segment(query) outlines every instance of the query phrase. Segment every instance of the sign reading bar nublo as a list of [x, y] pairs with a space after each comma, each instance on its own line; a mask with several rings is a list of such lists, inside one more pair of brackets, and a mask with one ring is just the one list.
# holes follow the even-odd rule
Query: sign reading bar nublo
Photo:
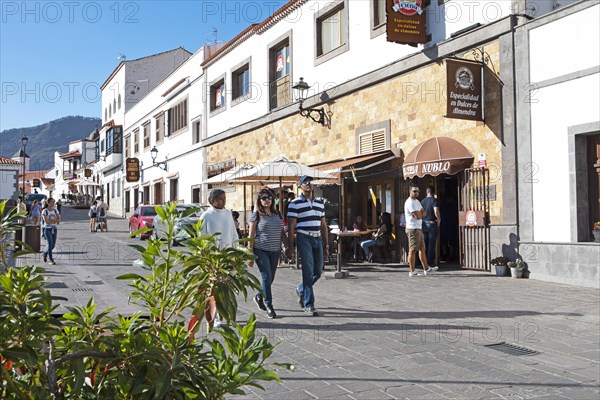
[[126, 181], [129, 182], [135, 182], [139, 181], [140, 177], [139, 159], [135, 158], [127, 158], [126, 161]]
[[473, 62], [452, 60], [446, 60], [447, 70], [447, 112], [446, 117], [450, 118], [483, 121], [482, 67], [480, 63]]
[[386, 10], [387, 20], [386, 25], [387, 41], [403, 44], [408, 44], [416, 47], [417, 44], [423, 44], [427, 42], [426, 23], [426, 15], [425, 8], [428, 2], [427, 0], [386, 0]]

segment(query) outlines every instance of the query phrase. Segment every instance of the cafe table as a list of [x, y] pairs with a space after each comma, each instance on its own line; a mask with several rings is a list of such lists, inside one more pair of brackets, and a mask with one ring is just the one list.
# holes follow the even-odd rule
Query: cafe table
[[[341, 272], [342, 245], [342, 238], [346, 238], [359, 237], [367, 235], [377, 230], [372, 229], [368, 230], [361, 231], [357, 230], [347, 231], [333, 231], [332, 233], [338, 236], [338, 243], [337, 266], [337, 272]], [[357, 246], [359, 241], [355, 241], [354, 246], [355, 246], [354, 250], [354, 254], [356, 254]]]

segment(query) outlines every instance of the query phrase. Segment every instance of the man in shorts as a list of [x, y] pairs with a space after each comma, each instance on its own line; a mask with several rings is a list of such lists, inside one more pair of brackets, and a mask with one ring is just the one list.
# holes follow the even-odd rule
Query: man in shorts
[[422, 229], [422, 220], [426, 215], [426, 211], [422, 206], [418, 199], [419, 194], [419, 190], [418, 186], [411, 184], [409, 198], [405, 201], [404, 209], [406, 220], [406, 232], [409, 243], [409, 250], [408, 259], [410, 272], [408, 277], [419, 276], [419, 273], [415, 272], [416, 253], [419, 252], [419, 258], [423, 267], [423, 275], [433, 272], [438, 269], [437, 267], [429, 268], [427, 262], [426, 251]]

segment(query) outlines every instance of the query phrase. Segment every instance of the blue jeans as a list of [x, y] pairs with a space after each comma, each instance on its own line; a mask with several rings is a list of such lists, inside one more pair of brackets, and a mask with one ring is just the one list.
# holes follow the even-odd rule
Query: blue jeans
[[271, 287], [274, 280], [281, 252], [277, 251], [272, 252], [254, 248], [253, 252], [257, 257], [256, 262], [261, 275], [262, 294], [264, 302], [267, 307], [272, 307], [272, 292]]
[[377, 240], [373, 239], [369, 240], [367, 240], [360, 243], [360, 245], [364, 252], [365, 256], [365, 258], [369, 258], [371, 252], [370, 248], [376, 245], [377, 244]]
[[47, 246], [46, 251], [43, 253], [48, 256], [51, 261], [54, 261], [53, 257], [52, 252], [56, 244], [57, 236], [57, 228], [53, 227], [45, 227], [43, 232], [44, 236], [45, 237], [47, 242]]
[[302, 270], [302, 283], [298, 287], [298, 291], [303, 295], [305, 307], [314, 307], [314, 296], [313, 285], [317, 282], [321, 275], [323, 268], [323, 243], [321, 237], [313, 237], [299, 233], [296, 240], [299, 257], [301, 258]]
[[422, 230], [424, 237], [426, 249], [427, 259], [428, 266], [435, 266], [436, 242], [439, 228], [436, 221], [423, 221]]

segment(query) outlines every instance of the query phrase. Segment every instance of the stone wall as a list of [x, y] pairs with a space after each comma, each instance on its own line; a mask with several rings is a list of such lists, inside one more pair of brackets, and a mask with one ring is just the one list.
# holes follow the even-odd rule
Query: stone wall
[[529, 272], [529, 278], [540, 280], [596, 288], [600, 288], [600, 245], [593, 243], [555, 243], [521, 242], [519, 248], [520, 254], [527, 263]]
[[[446, 136], [458, 140], [469, 149], [476, 159], [479, 153], [486, 153], [492, 185], [496, 185], [497, 200], [491, 202], [491, 221], [496, 224], [502, 220], [501, 140], [502, 131], [500, 87], [494, 74], [499, 77], [499, 41], [494, 41], [482, 48], [489, 58], [485, 73], [488, 90], [486, 94], [486, 123], [446, 118], [446, 63], [431, 64], [366, 88], [357, 88], [356, 92], [334, 100], [324, 106], [326, 111], [331, 112], [331, 130], [297, 114], [206, 147], [206, 163], [215, 163], [234, 157], [238, 165], [248, 162], [253, 163], [266, 161], [281, 155], [308, 165], [357, 155], [357, 129], [385, 121], [391, 121], [391, 148], [400, 147], [405, 155], [421, 142], [435, 136]], [[241, 209], [241, 189], [237, 189], [228, 195], [228, 208]], [[472, 59], [474, 55], [470, 52], [456, 56]], [[335, 89], [328, 93], [333, 98], [335, 94]]]

